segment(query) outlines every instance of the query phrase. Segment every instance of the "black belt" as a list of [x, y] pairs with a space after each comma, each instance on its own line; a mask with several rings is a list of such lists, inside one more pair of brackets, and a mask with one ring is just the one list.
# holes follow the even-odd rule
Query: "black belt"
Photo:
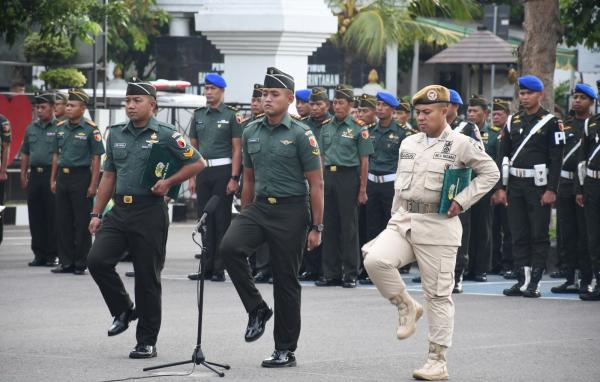
[[331, 165], [327, 165], [325, 166], [324, 166], [327, 171], [332, 172], [352, 171], [356, 171], [358, 167], [356, 166], [349, 167], [347, 166]]
[[51, 166], [45, 166], [47, 165], [41, 166], [35, 166], [33, 165], [29, 167], [32, 174], [39, 173], [37, 174], [48, 173], [51, 171]]
[[148, 195], [133, 195], [115, 194], [113, 197], [114, 202], [119, 205], [126, 206], [137, 205], [158, 204], [164, 202], [164, 198], [160, 196]]
[[308, 201], [307, 196], [302, 196], [280, 197], [268, 197], [256, 196], [256, 202], [269, 204], [273, 205], [280, 204], [296, 204], [305, 203]]
[[74, 174], [82, 173], [86, 172], [90, 172], [90, 167], [88, 166], [77, 166], [75, 167], [59, 167], [58, 169], [58, 173], [67, 175]]

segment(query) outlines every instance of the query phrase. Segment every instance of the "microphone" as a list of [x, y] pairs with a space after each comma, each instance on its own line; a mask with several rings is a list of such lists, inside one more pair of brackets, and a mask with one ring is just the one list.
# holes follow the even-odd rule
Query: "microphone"
[[213, 195], [209, 200], [205, 206], [203, 213], [198, 221], [196, 228], [197, 231], [199, 231], [201, 227], [201, 226], [205, 221], [208, 215], [213, 213], [217, 207], [218, 204], [220, 199], [218, 195]]

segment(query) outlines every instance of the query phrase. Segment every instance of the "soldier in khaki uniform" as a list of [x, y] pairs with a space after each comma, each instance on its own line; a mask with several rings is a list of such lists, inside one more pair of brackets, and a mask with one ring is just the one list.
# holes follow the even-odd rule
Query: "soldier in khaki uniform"
[[[363, 247], [364, 263], [370, 277], [382, 295], [399, 309], [399, 322], [396, 335], [402, 340], [413, 334], [423, 309], [407, 292], [398, 268], [415, 261], [419, 264], [427, 307], [429, 326], [429, 357], [423, 368], [414, 371], [413, 377], [420, 379], [439, 380], [448, 378], [445, 351], [451, 344], [453, 332], [454, 308], [451, 294], [454, 283], [454, 272], [457, 250], [461, 243], [462, 230], [458, 215], [469, 208], [497, 184], [499, 177], [497, 166], [476, 141], [452, 130], [445, 120], [450, 99], [448, 88], [432, 84], [422, 89], [413, 97], [420, 133], [408, 137], [401, 143], [391, 220], [386, 229], [375, 239]], [[450, 167], [457, 168], [471, 167], [476, 175], [468, 187], [456, 196], [446, 216], [437, 214], [445, 169]]]

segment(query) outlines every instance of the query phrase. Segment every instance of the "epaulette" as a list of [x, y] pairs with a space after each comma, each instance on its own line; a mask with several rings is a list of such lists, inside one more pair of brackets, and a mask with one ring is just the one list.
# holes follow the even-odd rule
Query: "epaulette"
[[354, 122], [360, 126], [365, 126], [365, 125], [364, 121], [354, 118], [352, 118]]
[[301, 117], [301, 121], [309, 120], [307, 119], [311, 116], [304, 116], [306, 117]]
[[261, 118], [265, 116], [265, 113], [261, 113], [257, 115], [253, 118], [256, 119]]
[[249, 122], [249, 121], [253, 118], [250, 117], [242, 119], [240, 123], [242, 124], [245, 123]]
[[86, 118], [85, 121], [87, 123], [91, 126], [95, 128], [96, 127], [97, 127], [96, 123], [92, 120]]
[[231, 110], [236, 111], [236, 112], [239, 111], [239, 108], [234, 106], [228, 105], [226, 105], [227, 108]]
[[67, 120], [60, 120], [62, 121], [58, 121], [56, 125], [59, 126], [63, 125]]
[[495, 126], [490, 126], [490, 129], [495, 132], [499, 132], [503, 129], [502, 128]]
[[321, 126], [323, 126], [329, 123], [330, 121], [331, 123], [331, 118], [329, 118], [325, 119], [325, 120], [321, 122]]
[[377, 122], [374, 122], [365, 126], [369, 129], [370, 129], [376, 126], [377, 124]]
[[294, 114], [290, 114], [291, 118], [296, 119], [294, 120], [302, 121], [302, 117], [298, 116], [300, 115]]
[[110, 128], [121, 127], [121, 128], [125, 126], [128, 123], [124, 121], [122, 122], [121, 122], [114, 124], [108, 127]]

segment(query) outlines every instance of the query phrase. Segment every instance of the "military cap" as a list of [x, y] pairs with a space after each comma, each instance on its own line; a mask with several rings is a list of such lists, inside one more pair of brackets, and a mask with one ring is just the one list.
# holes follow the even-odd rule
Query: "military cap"
[[500, 110], [504, 111], [508, 114], [510, 114], [510, 104], [508, 101], [500, 99], [495, 99], [493, 103], [493, 111], [497, 111]]
[[473, 94], [469, 100], [469, 106], [478, 106], [484, 108], [482, 109], [486, 109], [488, 104], [487, 100], [479, 95]]
[[53, 104], [55, 100], [54, 95], [51, 93], [41, 93], [35, 95], [35, 100], [36, 104], [40, 104], [47, 103]]
[[359, 107], [375, 108], [376, 106], [376, 98], [370, 95], [366, 94], [362, 94], [358, 99]]
[[262, 97], [262, 91], [263, 85], [261, 84], [255, 84], [254, 83], [253, 88], [252, 98], [255, 98]]
[[148, 82], [144, 82], [135, 77], [133, 77], [131, 82], [129, 82], [127, 88], [126, 92], [126, 96], [137, 95], [148, 95], [156, 98], [156, 93], [157, 93], [156, 89], [153, 85]]
[[59, 91], [56, 91], [54, 94], [54, 101], [62, 101], [66, 103], [68, 99], [68, 95], [63, 92]]
[[445, 87], [440, 85], [430, 85], [425, 87], [420, 90], [413, 96], [412, 101], [413, 105], [425, 104], [444, 103], [450, 103], [450, 94], [449, 90]]
[[399, 104], [399, 102], [396, 97], [391, 94], [387, 92], [381, 91], [380, 91], [376, 93], [376, 96], [377, 100], [381, 101], [390, 106], [395, 109]]
[[311, 93], [309, 100], [314, 102], [319, 101], [329, 101], [328, 94], [327, 90], [325, 88], [321, 87], [316, 87], [312, 88]]
[[86, 104], [89, 102], [89, 96], [81, 89], [77, 88], [73, 88], [68, 90], [68, 100], [71, 101], [75, 100], [76, 101], [80, 101]]
[[297, 100], [300, 100], [304, 102], [309, 102], [311, 94], [311, 90], [307, 89], [303, 89], [295, 92], [295, 96]]
[[450, 103], [457, 105], [463, 105], [463, 103], [462, 99], [460, 95], [456, 90], [452, 89], [448, 89], [450, 93]]
[[590, 86], [586, 84], [582, 83], [577, 83], [573, 92], [574, 93], [582, 93], [584, 94], [593, 100], [597, 100], [597, 91]]
[[265, 76], [264, 85], [265, 88], [279, 88], [288, 89], [294, 92], [294, 78], [290, 75], [274, 67], [269, 67]]
[[335, 87], [334, 94], [334, 98], [341, 99], [345, 99], [349, 101], [349, 102], [353, 102], [354, 100], [354, 94], [353, 89], [350, 85], [340, 84]]
[[533, 75], [526, 75], [518, 78], [518, 83], [519, 89], [524, 90], [529, 90], [535, 92], [541, 92], [544, 90], [544, 86], [541, 80], [537, 77]]
[[410, 113], [410, 103], [399, 100], [398, 101], [398, 105], [395, 109], [399, 111], [403, 111], [407, 113]]
[[226, 88], [227, 86], [225, 79], [218, 74], [216, 73], [209, 73], [205, 75], [205, 84], [211, 84], [217, 87], [222, 88]]

